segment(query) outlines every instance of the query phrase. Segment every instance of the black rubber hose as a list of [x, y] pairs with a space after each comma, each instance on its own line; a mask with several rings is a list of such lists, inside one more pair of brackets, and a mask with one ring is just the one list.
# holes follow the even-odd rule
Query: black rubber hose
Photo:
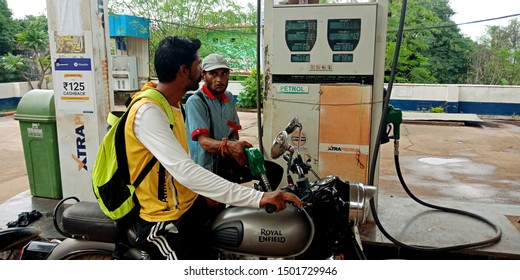
[[[412, 199], [424, 206], [443, 211], [453, 213], [464, 215], [477, 219], [486, 223], [495, 229], [496, 234], [493, 238], [480, 242], [437, 248], [421, 246], [412, 246], [401, 242], [394, 238], [385, 230], [380, 221], [377, 214], [374, 198], [370, 199], [370, 208], [376, 224], [381, 232], [390, 240], [397, 245], [407, 249], [426, 252], [441, 252], [478, 247], [494, 244], [500, 240], [502, 233], [500, 227], [483, 217], [473, 213], [461, 210], [438, 206], [424, 202], [416, 197], [408, 188], [401, 173], [398, 155], [394, 155], [394, 161], [399, 179], [404, 189]], [[379, 153], [381, 134], [385, 133], [386, 123], [386, 117], [388, 113], [389, 103], [392, 91], [399, 54], [404, 26], [404, 22], [406, 13], [407, 0], [403, 0], [399, 26], [397, 36], [396, 49], [394, 55], [388, 87], [387, 94], [383, 101], [383, 110], [380, 125], [376, 139], [378, 144], [375, 146], [369, 173], [369, 185], [374, 185], [376, 162]]]
[[257, 0], [257, 44], [256, 49], [257, 53], [256, 58], [256, 82], [257, 88], [256, 92], [257, 102], [257, 113], [258, 133], [259, 149], [262, 154], [264, 154], [263, 137], [262, 112], [261, 98], [263, 98], [261, 94], [261, 82], [260, 75], [261, 71], [260, 67], [261, 67], [260, 61], [261, 57], [261, 29], [262, 25], [261, 14], [261, 0]]
[[69, 238], [73, 238], [73, 236], [72, 235], [65, 232], [60, 228], [58, 221], [58, 214], [59, 210], [64, 203], [65, 202], [68, 200], [74, 200], [79, 203], [79, 199], [76, 197], [73, 196], [65, 198], [58, 202], [54, 209], [53, 214], [53, 223], [55, 227], [56, 231], [57, 231], [62, 235]]
[[[495, 229], [496, 235], [492, 238], [484, 241], [460, 245], [430, 249], [424, 251], [441, 251], [458, 250], [472, 247], [476, 247], [489, 245], [500, 241], [501, 237], [501, 228], [496, 225], [487, 219], [479, 215], [469, 212], [457, 209], [439, 206], [428, 203], [421, 200], [414, 195], [409, 189], [405, 182], [401, 172], [399, 161], [399, 157], [396, 155], [394, 158], [397, 174], [402, 185], [407, 194], [415, 201], [424, 206], [434, 209], [440, 210], [446, 212], [459, 214], [468, 216], [474, 218], [483, 222], [489, 225]], [[413, 247], [419, 250], [424, 250], [424, 248], [420, 247]]]

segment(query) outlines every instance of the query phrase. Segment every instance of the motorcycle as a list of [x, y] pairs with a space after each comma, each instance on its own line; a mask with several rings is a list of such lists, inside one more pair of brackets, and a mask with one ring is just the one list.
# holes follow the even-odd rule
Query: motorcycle
[[14, 227], [12, 228], [8, 228], [0, 231], [0, 260], [16, 260], [20, 259], [22, 248], [28, 243], [32, 240], [40, 239], [41, 230], [33, 227]]
[[[296, 117], [276, 137], [271, 148], [271, 157], [275, 159], [281, 156], [287, 161], [287, 173], [288, 185], [282, 189], [295, 194], [302, 200], [303, 208], [298, 208], [289, 203], [283, 211], [276, 213], [271, 204], [262, 209], [243, 207], [228, 207], [221, 211], [212, 223], [211, 232], [212, 246], [220, 259], [296, 259], [300, 260], [337, 259], [365, 259], [357, 227], [364, 222], [365, 217], [364, 208], [374, 194], [375, 187], [345, 181], [336, 176], [318, 177], [309, 164], [301, 160], [299, 142], [296, 148], [289, 143], [289, 136], [298, 129], [300, 136], [303, 126]], [[96, 202], [84, 202], [72, 197], [62, 200], [55, 206], [54, 221], [56, 229], [67, 238], [58, 244], [41, 241], [31, 241], [24, 249], [21, 259], [149, 259], [147, 253], [137, 248], [135, 230], [130, 228], [125, 233], [129, 246], [120, 252], [121, 246], [115, 246], [118, 235], [117, 223], [105, 216]], [[75, 199], [77, 202], [66, 208], [61, 215], [61, 228], [58, 222], [59, 210], [68, 199]], [[309, 171], [318, 179], [312, 183], [308, 178]], [[262, 190], [259, 184], [255, 184], [255, 188]], [[293, 174], [297, 176], [296, 182], [292, 179]], [[268, 182], [264, 182], [264, 186], [269, 186]], [[265, 181], [265, 176], [260, 177]]]

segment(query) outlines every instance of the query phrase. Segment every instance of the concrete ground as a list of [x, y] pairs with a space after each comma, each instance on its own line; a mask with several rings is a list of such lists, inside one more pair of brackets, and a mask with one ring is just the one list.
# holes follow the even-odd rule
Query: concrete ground
[[[463, 258], [520, 259], [520, 148], [520, 121], [488, 118], [450, 121], [450, 114], [435, 114], [436, 119], [418, 119], [404, 112], [405, 123], [401, 126], [400, 155], [399, 160], [404, 179], [411, 190], [420, 199], [436, 205], [460, 209], [482, 216], [500, 227], [502, 234], [500, 242], [481, 248], [452, 252], [444, 254], [420, 253], [397, 247], [385, 237], [372, 219], [360, 228], [361, 235], [368, 259], [393, 258], [425, 259], [434, 258], [448, 259]], [[386, 231], [405, 244], [429, 247], [443, 247], [476, 242], [493, 238], [497, 233], [488, 225], [465, 216], [434, 211], [415, 202], [405, 193], [397, 177], [394, 162], [393, 142], [381, 146], [377, 215]], [[28, 181], [18, 123], [10, 116], [0, 117], [0, 151], [3, 158], [0, 163], [0, 229], [9, 221], [16, 220], [18, 213], [35, 209], [43, 213], [41, 221], [35, 222], [33, 226], [44, 227], [45, 237], [60, 238], [52, 228], [52, 209], [57, 201], [52, 199], [44, 199], [31, 196]], [[258, 145], [257, 112], [240, 112], [243, 128], [240, 138]]]

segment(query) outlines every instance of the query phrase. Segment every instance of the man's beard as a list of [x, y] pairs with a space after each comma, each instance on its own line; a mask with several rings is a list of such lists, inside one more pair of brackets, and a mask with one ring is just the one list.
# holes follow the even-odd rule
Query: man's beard
[[221, 88], [223, 89], [217, 90], [216, 88], [209, 86], [207, 85], [209, 84], [206, 84], [208, 89], [214, 96], [222, 94], [226, 92], [227, 88], [227, 84], [226, 84], [222, 87]]
[[194, 91], [198, 89], [199, 88], [199, 84], [202, 78], [201, 75], [198, 75], [198, 77], [193, 77], [192, 72], [190, 69], [190, 79], [191, 83], [186, 86], [185, 90], [188, 91]]

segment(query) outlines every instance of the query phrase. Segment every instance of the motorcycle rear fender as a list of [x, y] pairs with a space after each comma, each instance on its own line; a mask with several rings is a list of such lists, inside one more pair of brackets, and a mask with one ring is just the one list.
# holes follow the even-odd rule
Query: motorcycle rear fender
[[[56, 246], [56, 247], [47, 258], [49, 260], [60, 260], [67, 259], [74, 255], [81, 253], [96, 252], [101, 252], [111, 254], [114, 252], [115, 247], [115, 243], [102, 242], [67, 238]], [[124, 254], [124, 259], [142, 259], [141, 251], [136, 248], [132, 248]]]
[[14, 228], [10, 228], [0, 231], [0, 251], [4, 251], [22, 248], [25, 245], [30, 241], [39, 238], [39, 234], [41, 233], [41, 230], [31, 227], [16, 227]]
[[111, 253], [114, 251], [115, 245], [114, 243], [99, 242], [95, 241], [84, 240], [80, 240], [69, 238], [67, 238], [57, 245], [48, 257], [47, 260], [61, 260], [66, 259], [77, 253], [82, 252], [95, 252], [93, 251]]

